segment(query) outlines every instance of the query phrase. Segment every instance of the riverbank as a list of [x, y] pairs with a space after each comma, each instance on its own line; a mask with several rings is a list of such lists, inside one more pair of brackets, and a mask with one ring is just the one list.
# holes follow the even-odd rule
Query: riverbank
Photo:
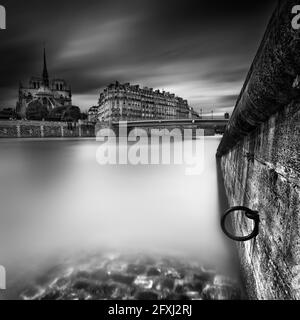
[[[0, 120], [0, 138], [1, 140], [5, 138], [9, 139], [14, 138], [37, 139], [44, 138], [42, 139], [51, 138], [96, 138], [96, 131], [99, 130], [99, 126], [97, 126], [93, 123], [86, 121], [82, 121], [77, 123], [65, 122], [36, 121], [26, 121], [22, 120], [16, 121], [4, 120]], [[218, 136], [214, 129], [205, 128], [204, 131], [205, 136]], [[168, 130], [173, 131], [171, 130], [178, 128], [175, 126], [173, 127], [169, 127]], [[149, 128], [145, 129], [149, 131]]]
[[87, 122], [72, 123], [62, 122], [36, 121], [10, 121], [0, 120], [0, 138], [49, 138], [54, 137], [58, 138], [89, 137], [95, 137], [95, 128], [94, 124]]

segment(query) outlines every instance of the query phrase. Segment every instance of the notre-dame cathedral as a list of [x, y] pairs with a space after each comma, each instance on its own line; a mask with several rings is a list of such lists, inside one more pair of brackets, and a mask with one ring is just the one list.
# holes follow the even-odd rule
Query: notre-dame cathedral
[[44, 65], [43, 70], [42, 77], [31, 77], [28, 85], [26, 86], [20, 84], [19, 91], [19, 100], [17, 104], [17, 114], [22, 118], [26, 118], [26, 110], [33, 104], [39, 104], [43, 107], [46, 107], [49, 112], [55, 108], [64, 106], [67, 107], [72, 105], [72, 95], [70, 86], [62, 79], [50, 79], [48, 73], [47, 66], [46, 53], [44, 48]]

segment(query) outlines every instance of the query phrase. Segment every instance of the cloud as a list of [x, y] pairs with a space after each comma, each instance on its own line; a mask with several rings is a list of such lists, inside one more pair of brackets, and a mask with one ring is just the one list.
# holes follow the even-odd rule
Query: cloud
[[128, 17], [112, 20], [107, 21], [92, 25], [88, 25], [85, 23], [79, 26], [70, 39], [67, 40], [64, 48], [62, 48], [59, 56], [57, 56], [58, 61], [62, 64], [74, 59], [82, 60], [96, 56], [104, 55], [108, 52], [119, 50], [131, 30], [131, 21]]
[[73, 103], [85, 109], [96, 104], [101, 90], [112, 81], [129, 82], [170, 91], [188, 100], [194, 108], [217, 109], [231, 108], [234, 104], [256, 51], [272, 11], [274, 4], [271, 0], [264, 1], [254, 0], [250, 3], [232, 0], [215, 3], [208, 0], [196, 1], [146, 0], [142, 1], [134, 0], [97, 0], [81, 1], [55, 0], [43, 3], [37, 0], [22, 2], [14, 0], [3, 1], [8, 13], [8, 29], [0, 34], [1, 47], [0, 56], [0, 94], [0, 106], [11, 105], [13, 100], [17, 98], [18, 81], [26, 81], [33, 75], [40, 75], [42, 71], [42, 57], [43, 43], [46, 42], [50, 76], [66, 79], [71, 85], [73, 93]]
[[84, 110], [86, 110], [92, 106], [98, 105], [97, 104], [98, 94], [99, 93], [95, 91], [95, 92], [86, 93], [82, 94], [77, 94], [73, 95], [73, 99], [74, 105], [79, 106]]

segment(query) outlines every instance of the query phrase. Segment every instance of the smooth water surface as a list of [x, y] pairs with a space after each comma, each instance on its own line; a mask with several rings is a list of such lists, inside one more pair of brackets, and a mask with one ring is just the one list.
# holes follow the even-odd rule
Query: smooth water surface
[[223, 211], [217, 172], [215, 153], [220, 141], [220, 137], [206, 137], [205, 142], [205, 164], [203, 174], [194, 176], [186, 176], [186, 165], [99, 165], [96, 160], [96, 153], [99, 143], [94, 140], [66, 140], [62, 139], [44, 140], [0, 140], [0, 265], [5, 266], [7, 274], [7, 291], [1, 293], [3, 297], [15, 297], [18, 288], [65, 260], [72, 261], [74, 265], [90, 254], [94, 257], [95, 252], [111, 254], [134, 254], [172, 256], [182, 262], [189, 263], [199, 262], [203, 265], [213, 266], [221, 273], [232, 275], [235, 266], [231, 250], [219, 227], [220, 215]]

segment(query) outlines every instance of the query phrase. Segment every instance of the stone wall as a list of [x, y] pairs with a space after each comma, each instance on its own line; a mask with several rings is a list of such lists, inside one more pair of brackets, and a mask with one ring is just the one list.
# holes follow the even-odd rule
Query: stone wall
[[[231, 206], [242, 205], [259, 211], [261, 223], [259, 236], [254, 240], [237, 244], [239, 251], [247, 289], [250, 298], [257, 299], [300, 299], [300, 289], [297, 283], [297, 268], [300, 264], [300, 141], [299, 137], [300, 127], [300, 101], [291, 104], [281, 111], [274, 115], [251, 134], [246, 137], [229, 152], [221, 158], [221, 166], [224, 178], [226, 192]], [[249, 219], [235, 216], [233, 226], [236, 233], [245, 235], [250, 234], [253, 226]]]
[[[249, 297], [253, 299], [300, 299], [300, 138], [300, 30], [293, 30], [291, 22], [293, 17], [292, 8], [300, 3], [295, 0], [279, 1], [251, 67], [231, 118], [217, 152], [229, 204], [233, 206], [245, 206], [258, 211], [260, 216], [260, 232], [256, 239], [237, 244], [246, 286]], [[249, 235], [253, 227], [251, 221], [242, 215], [235, 215], [232, 220], [233, 231], [239, 235]]]
[[0, 138], [40, 138], [63, 137], [95, 137], [95, 127], [93, 124], [85, 122], [81, 123], [69, 123], [60, 122], [20, 121], [0, 121]]

